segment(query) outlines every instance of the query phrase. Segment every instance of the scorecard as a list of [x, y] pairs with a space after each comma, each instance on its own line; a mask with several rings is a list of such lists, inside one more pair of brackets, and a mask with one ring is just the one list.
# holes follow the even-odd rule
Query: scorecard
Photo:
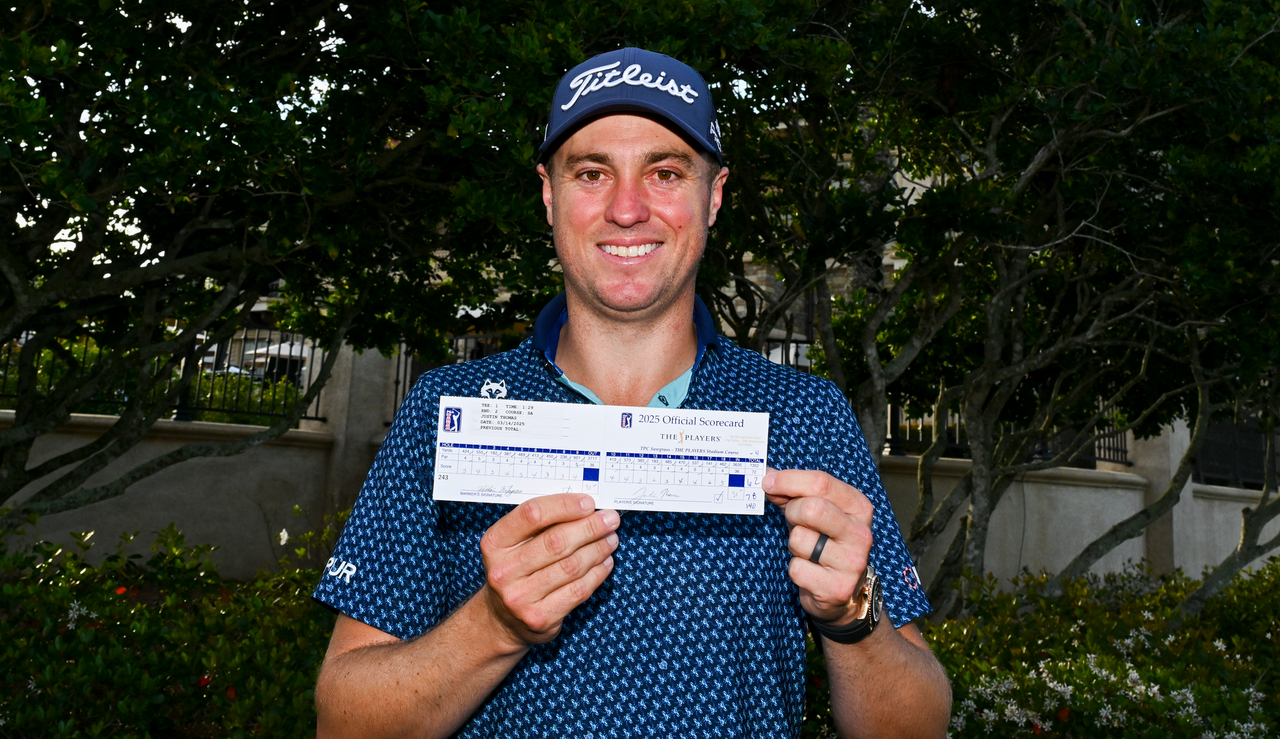
[[763, 512], [762, 480], [767, 460], [768, 414], [572, 404], [476, 398], [444, 397], [440, 399], [433, 497], [438, 500], [517, 504], [531, 497], [565, 492], [591, 494], [600, 508], [759, 515]]

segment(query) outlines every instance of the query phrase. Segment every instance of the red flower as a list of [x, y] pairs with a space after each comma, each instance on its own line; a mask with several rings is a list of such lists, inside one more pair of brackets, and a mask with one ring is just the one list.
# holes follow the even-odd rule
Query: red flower
[[128, 589], [124, 586], [120, 586], [115, 591], [117, 595], [121, 595], [125, 593]]
[[198, 678], [197, 683], [198, 687], [203, 688], [207, 686], [211, 682], [211, 678], [207, 675]]
[[1038, 735], [1043, 733], [1041, 726], [1037, 723], [1033, 723], [1033, 733]]
[[235, 687], [231, 686], [226, 690], [227, 695], [230, 700], [235, 700], [236, 694]]
[[1060, 722], [1064, 722], [1068, 719], [1070, 712], [1068, 707], [1065, 707], [1058, 712], [1057, 711], [1056, 717]]

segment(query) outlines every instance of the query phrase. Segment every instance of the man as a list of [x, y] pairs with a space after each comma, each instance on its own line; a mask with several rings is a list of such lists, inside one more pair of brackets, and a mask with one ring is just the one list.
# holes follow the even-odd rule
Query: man
[[[566, 290], [539, 315], [532, 338], [510, 353], [431, 371], [419, 381], [397, 415], [315, 597], [341, 612], [317, 687], [320, 737], [569, 736], [773, 737], [796, 736], [803, 713], [805, 620], [823, 636], [836, 721], [844, 736], [943, 736], [951, 701], [947, 679], [911, 620], [929, 611], [850, 406], [832, 384], [780, 367], [715, 335], [711, 317], [694, 293], [695, 274], [727, 180], [710, 92], [694, 70], [666, 56], [624, 48], [595, 58], [568, 72], [557, 89], [538, 171]], [[556, 494], [509, 507], [431, 500], [438, 397], [498, 392], [508, 399], [770, 412], [769, 472], [762, 485], [772, 505], [764, 516], [598, 511], [589, 496]], [[887, 614], [879, 623], [881, 591]]]

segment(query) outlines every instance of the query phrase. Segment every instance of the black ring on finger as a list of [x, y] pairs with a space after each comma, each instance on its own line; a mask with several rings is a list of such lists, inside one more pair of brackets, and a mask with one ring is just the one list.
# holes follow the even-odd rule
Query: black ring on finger
[[809, 558], [810, 561], [814, 563], [819, 563], [820, 558], [825, 546], [829, 539], [828, 535], [824, 534], [819, 534], [819, 537]]

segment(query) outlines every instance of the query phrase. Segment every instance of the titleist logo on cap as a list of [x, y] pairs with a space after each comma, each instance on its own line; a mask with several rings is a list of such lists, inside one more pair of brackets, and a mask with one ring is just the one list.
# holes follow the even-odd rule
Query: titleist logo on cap
[[663, 81], [666, 73], [661, 71], [655, 79], [651, 73], [643, 72], [640, 64], [632, 64], [621, 72], [616, 69], [622, 62], [614, 63], [586, 70], [574, 77], [569, 84], [570, 89], [576, 90], [574, 96], [567, 104], [560, 106], [561, 110], [568, 111], [583, 96], [591, 92], [624, 84], [659, 89], [692, 105], [698, 94], [689, 84], [677, 84], [674, 78]]

